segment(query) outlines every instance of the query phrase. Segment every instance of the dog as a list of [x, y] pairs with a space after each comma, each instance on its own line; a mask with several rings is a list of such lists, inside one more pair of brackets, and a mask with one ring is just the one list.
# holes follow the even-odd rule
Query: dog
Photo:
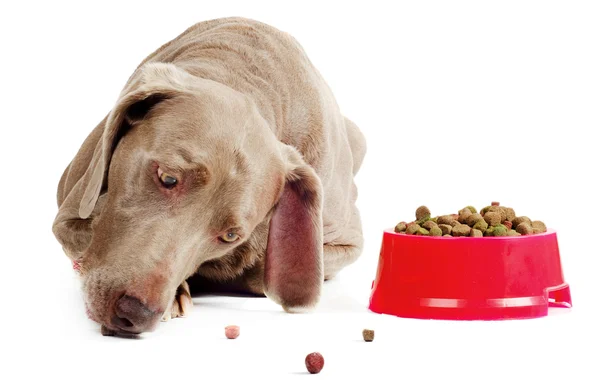
[[291, 314], [309, 311], [319, 303], [323, 284], [359, 258], [364, 246], [355, 179], [366, 153], [366, 139], [358, 127], [341, 113], [332, 92], [299, 43], [287, 33], [255, 20], [233, 17], [199, 22], [162, 46], [142, 61], [127, 81], [113, 108], [87, 137], [59, 180], [57, 195], [58, 211], [51, 227], [54, 235], [80, 275], [88, 317], [102, 326], [103, 334], [152, 332], [162, 320], [183, 316], [190, 311], [192, 303], [188, 281], [192, 276], [271, 299]]

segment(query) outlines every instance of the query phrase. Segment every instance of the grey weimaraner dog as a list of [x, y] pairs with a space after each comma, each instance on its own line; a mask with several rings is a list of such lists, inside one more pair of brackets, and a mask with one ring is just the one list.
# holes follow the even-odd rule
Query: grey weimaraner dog
[[59, 181], [57, 198], [59, 210], [52, 228], [55, 236], [80, 273], [89, 317], [103, 326], [104, 333], [152, 331], [160, 320], [185, 315], [192, 303], [186, 279], [193, 275], [255, 294], [265, 295], [291, 313], [312, 308], [319, 300], [323, 283], [362, 255], [363, 239], [355, 179], [367, 149], [364, 137], [356, 125], [341, 114], [333, 94], [298, 43], [290, 35], [257, 21], [240, 18], [226, 18], [197, 23], [147, 57], [130, 77], [113, 108], [87, 138]]

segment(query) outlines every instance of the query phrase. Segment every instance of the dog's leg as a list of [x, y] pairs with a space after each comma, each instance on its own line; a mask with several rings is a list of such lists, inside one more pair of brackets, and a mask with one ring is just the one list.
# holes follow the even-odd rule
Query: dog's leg
[[356, 175], [361, 167], [367, 150], [366, 141], [364, 134], [361, 131], [350, 119], [344, 117], [348, 139], [352, 153], [353, 159], [353, 174]]
[[176, 292], [175, 298], [170, 308], [168, 308], [163, 315], [162, 321], [168, 321], [173, 318], [182, 317], [186, 316], [192, 308], [193, 304], [188, 284], [185, 280], [178, 288]]
[[338, 245], [324, 244], [324, 257], [325, 281], [333, 279], [339, 271], [356, 261], [360, 255], [363, 248], [355, 245]]
[[344, 233], [334, 240], [324, 244], [323, 255], [324, 262], [325, 280], [329, 280], [335, 277], [336, 274], [344, 268], [356, 261], [362, 253], [364, 241], [362, 230], [360, 215], [358, 209], [354, 206], [354, 212], [350, 223], [344, 229]]

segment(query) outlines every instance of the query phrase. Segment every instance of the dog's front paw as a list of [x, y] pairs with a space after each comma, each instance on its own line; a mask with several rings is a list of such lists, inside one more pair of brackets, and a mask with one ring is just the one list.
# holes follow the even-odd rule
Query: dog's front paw
[[175, 298], [170, 308], [167, 309], [163, 315], [162, 321], [168, 321], [173, 318], [182, 317], [186, 316], [192, 308], [193, 304], [188, 284], [185, 280], [178, 288], [176, 293]]

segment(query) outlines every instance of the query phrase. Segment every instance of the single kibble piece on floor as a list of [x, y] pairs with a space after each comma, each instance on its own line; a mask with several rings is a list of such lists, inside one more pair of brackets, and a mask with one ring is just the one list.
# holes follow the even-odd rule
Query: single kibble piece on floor
[[437, 226], [433, 227], [429, 230], [429, 235], [432, 236], [442, 236], [443, 234], [443, 232], [441, 228]]
[[414, 223], [412, 223], [408, 225], [406, 229], [406, 234], [413, 235], [421, 228], [418, 224]]
[[425, 206], [422, 206], [418, 207], [415, 213], [416, 219], [417, 220], [429, 219], [431, 217], [431, 213], [429, 209]]
[[372, 342], [374, 339], [374, 330], [366, 329], [364, 329], [362, 333], [364, 341], [368, 342]]
[[235, 339], [239, 336], [240, 332], [240, 330], [239, 326], [231, 325], [225, 327], [225, 334], [228, 339]]
[[490, 211], [489, 211], [484, 215], [484, 219], [486, 223], [490, 226], [496, 226], [500, 224], [502, 220], [501, 214], [496, 212]]
[[401, 232], [405, 232], [407, 228], [407, 223], [403, 222], [399, 222], [395, 227], [394, 231], [398, 233]]
[[320, 372], [323, 368], [324, 364], [324, 360], [323, 356], [319, 353], [318, 352], [314, 352], [309, 354], [308, 354], [305, 359], [305, 364], [307, 369], [309, 373], [314, 374], [316, 374]]
[[460, 224], [461, 225], [454, 226], [452, 230], [452, 235], [455, 236], [469, 236], [471, 231], [471, 229], [469, 226]]
[[515, 230], [522, 235], [530, 235], [534, 233], [533, 228], [526, 222], [522, 222], [517, 226]]

